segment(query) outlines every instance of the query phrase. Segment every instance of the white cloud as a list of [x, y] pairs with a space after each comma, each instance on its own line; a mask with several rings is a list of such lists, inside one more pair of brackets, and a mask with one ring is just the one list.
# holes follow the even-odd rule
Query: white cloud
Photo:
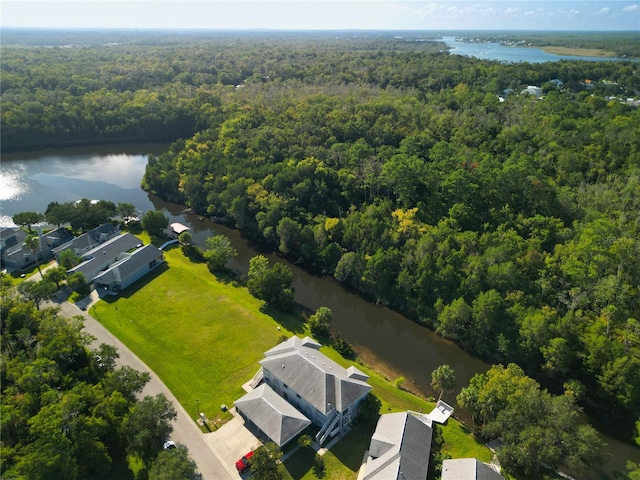
[[530, 10], [525, 12], [524, 15], [528, 17], [529, 16], [540, 16], [544, 14], [544, 10], [543, 8], [539, 8], [535, 10]]
[[632, 4], [634, 5], [629, 5], [624, 7], [622, 10], [623, 12], [628, 13], [635, 12], [639, 10], [640, 8], [638, 4]]
[[568, 15], [571, 17], [575, 17], [580, 15], [580, 11], [575, 9], [571, 9], [570, 11], [569, 9]]
[[604, 7], [595, 13], [596, 16], [605, 16], [609, 14], [610, 10], [608, 7]]
[[513, 14], [514, 14], [520, 11], [520, 8], [516, 7], [510, 7], [505, 10], [505, 13], [510, 15]]

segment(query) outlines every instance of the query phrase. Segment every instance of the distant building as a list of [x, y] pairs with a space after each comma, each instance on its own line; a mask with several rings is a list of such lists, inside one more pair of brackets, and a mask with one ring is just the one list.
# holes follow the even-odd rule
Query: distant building
[[523, 94], [527, 94], [538, 97], [539, 99], [542, 95], [542, 91], [541, 87], [533, 86], [528, 86], [527, 88], [522, 90], [520, 93], [521, 95]]
[[426, 480], [429, 464], [432, 436], [433, 432], [431, 419], [424, 415], [413, 412], [400, 412], [381, 415], [379, 419], [369, 447], [363, 478], [365, 480]]
[[563, 86], [563, 84], [565, 83], [558, 79], [553, 79], [546, 83], [554, 84], [553, 85], [557, 88], [559, 88]]

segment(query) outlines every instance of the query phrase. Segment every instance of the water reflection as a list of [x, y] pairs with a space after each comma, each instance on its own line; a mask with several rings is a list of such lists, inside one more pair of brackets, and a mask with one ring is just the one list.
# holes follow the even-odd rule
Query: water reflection
[[[77, 149], [61, 152], [38, 154], [7, 155], [2, 158], [0, 184], [2, 196], [2, 226], [11, 225], [11, 214], [29, 210], [43, 212], [50, 201], [66, 201], [89, 198], [132, 203], [141, 211], [162, 210], [174, 221], [190, 226], [194, 242], [201, 246], [205, 245], [206, 238], [216, 234], [226, 234], [240, 254], [229, 263], [229, 267], [243, 274], [247, 273], [249, 259], [260, 251], [236, 231], [186, 212], [185, 206], [167, 203], [141, 190], [139, 184], [146, 161], [143, 152], [159, 153], [165, 146], [145, 146], [135, 145], [86, 150]], [[470, 356], [456, 346], [395, 312], [372, 304], [345, 290], [336, 281], [311, 275], [294, 265], [289, 264], [294, 274], [295, 300], [306, 309], [315, 311], [319, 306], [328, 306], [334, 314], [333, 326], [353, 345], [364, 363], [373, 364], [389, 379], [405, 376], [407, 384], [424, 394], [431, 394], [430, 379], [431, 371], [443, 363], [451, 364], [458, 380], [456, 391], [464, 387], [475, 373], [486, 371], [488, 365]], [[640, 463], [640, 450], [630, 445], [603, 436], [613, 457], [604, 467], [606, 472], [593, 472], [584, 478], [595, 479], [611, 478], [611, 471], [623, 470], [627, 458]], [[285, 262], [275, 254], [269, 253], [270, 261]], [[455, 402], [455, 394], [449, 394], [445, 399]]]
[[126, 202], [135, 204], [139, 209], [147, 210], [153, 207], [146, 193], [140, 189], [140, 183], [147, 161], [147, 153], [159, 153], [166, 145], [149, 144], [145, 145], [127, 146], [133, 152], [122, 153], [124, 147], [116, 145], [98, 150], [74, 149], [53, 150], [40, 152], [4, 155], [0, 167], [0, 199], [2, 203], [2, 214], [0, 218], [0, 226], [13, 226], [12, 215], [19, 212], [28, 211], [44, 212], [50, 202], [64, 202], [75, 201], [82, 198], [111, 200], [115, 203]]

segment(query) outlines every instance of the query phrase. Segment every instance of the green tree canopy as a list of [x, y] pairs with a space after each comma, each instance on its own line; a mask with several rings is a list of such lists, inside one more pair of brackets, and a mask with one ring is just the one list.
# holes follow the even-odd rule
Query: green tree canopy
[[144, 214], [141, 220], [141, 224], [144, 230], [148, 232], [151, 236], [156, 237], [162, 237], [164, 234], [164, 229], [166, 229], [169, 221], [167, 217], [160, 211], [154, 210], [150, 210]]
[[217, 235], [206, 239], [206, 248], [204, 255], [208, 266], [211, 271], [218, 272], [223, 271], [227, 262], [233, 257], [237, 256], [237, 250], [232, 245], [228, 237], [224, 235]]
[[276, 263], [270, 268], [268, 258], [259, 255], [250, 259], [248, 278], [248, 288], [251, 294], [284, 311], [288, 311], [292, 309], [293, 305], [293, 292], [292, 288], [293, 274], [290, 268], [282, 263]]
[[22, 212], [12, 215], [12, 221], [17, 225], [23, 227], [27, 227], [30, 232], [32, 231], [32, 225], [42, 222], [46, 217], [42, 214], [37, 212]]
[[440, 392], [439, 395], [438, 400], [440, 400], [444, 392], [452, 391], [455, 387], [456, 379], [454, 372], [450, 365], [444, 364], [436, 368], [432, 373], [431, 385], [434, 390]]

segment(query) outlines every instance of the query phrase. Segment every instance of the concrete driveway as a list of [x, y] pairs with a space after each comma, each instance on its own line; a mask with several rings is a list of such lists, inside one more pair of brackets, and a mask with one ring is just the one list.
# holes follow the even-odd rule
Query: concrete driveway
[[204, 434], [205, 440], [218, 455], [221, 462], [233, 469], [234, 478], [239, 479], [242, 478], [235, 468], [235, 462], [248, 452], [257, 449], [261, 444], [260, 440], [253, 435], [244, 425], [244, 420], [236, 413], [235, 408], [231, 410], [234, 416], [233, 419], [225, 424], [214, 432]]

